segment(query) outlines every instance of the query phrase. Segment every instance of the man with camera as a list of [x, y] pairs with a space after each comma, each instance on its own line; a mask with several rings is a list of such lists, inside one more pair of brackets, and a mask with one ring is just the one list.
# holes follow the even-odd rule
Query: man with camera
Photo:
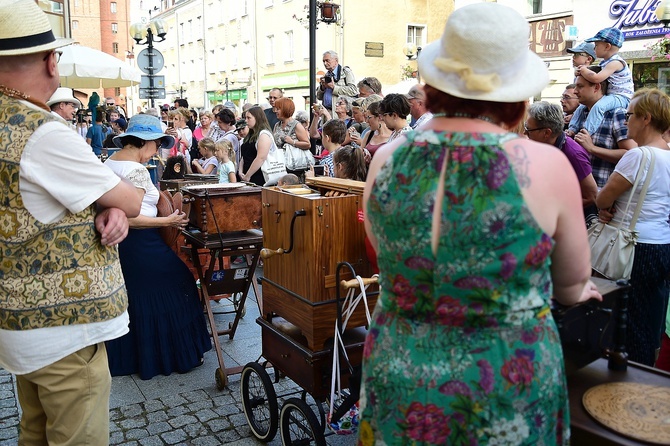
[[320, 80], [320, 84], [316, 92], [317, 99], [321, 100], [324, 107], [328, 108], [335, 117], [335, 106], [339, 96], [357, 97], [358, 93], [358, 89], [353, 72], [348, 66], [340, 66], [338, 56], [335, 51], [330, 50], [323, 53], [323, 62], [327, 72]]

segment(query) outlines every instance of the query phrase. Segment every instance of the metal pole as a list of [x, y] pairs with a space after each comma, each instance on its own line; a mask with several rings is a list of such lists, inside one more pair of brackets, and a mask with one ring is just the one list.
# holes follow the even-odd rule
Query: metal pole
[[310, 123], [314, 117], [313, 110], [311, 106], [312, 104], [316, 103], [316, 91], [315, 93], [316, 83], [315, 79], [316, 75], [316, 27], [317, 23], [316, 0], [309, 0], [309, 50], [310, 54], [309, 75], [310, 103]]
[[150, 25], [147, 29], [148, 54], [149, 64], [148, 68], [149, 74], [148, 73], [149, 83], [150, 108], [155, 108], [154, 95], [155, 94], [154, 87], [154, 70], [153, 59], [154, 55], [153, 50], [153, 34]]

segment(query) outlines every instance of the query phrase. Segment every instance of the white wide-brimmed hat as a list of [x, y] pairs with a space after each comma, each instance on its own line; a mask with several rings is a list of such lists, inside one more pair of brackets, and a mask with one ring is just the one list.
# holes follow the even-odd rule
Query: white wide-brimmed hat
[[420, 52], [418, 63], [420, 74], [425, 83], [443, 92], [460, 98], [509, 103], [523, 101], [540, 92], [549, 82], [548, 70], [544, 61], [529, 49], [529, 24], [519, 13], [508, 7], [495, 3], [476, 3], [457, 9], [448, 19], [441, 39], [429, 44]]
[[74, 97], [72, 88], [58, 87], [46, 104], [46, 105], [50, 107], [55, 104], [62, 102], [70, 102], [76, 104], [77, 108], [82, 108], [82, 103], [78, 99]]
[[34, 0], [1, 0], [0, 5], [0, 56], [31, 54], [56, 49], [73, 43], [72, 39], [58, 38], [54, 36], [53, 31], [46, 14]]

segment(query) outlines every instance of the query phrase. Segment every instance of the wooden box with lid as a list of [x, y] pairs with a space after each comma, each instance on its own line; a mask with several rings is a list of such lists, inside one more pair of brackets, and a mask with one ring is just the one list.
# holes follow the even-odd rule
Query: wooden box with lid
[[203, 232], [205, 239], [213, 234], [248, 230], [261, 228], [261, 187], [244, 183], [228, 183], [226, 184], [204, 184], [185, 187], [182, 190], [185, 199], [191, 202], [189, 220], [191, 225]]
[[[355, 181], [326, 178], [317, 178], [304, 185], [264, 188], [262, 193], [263, 237], [263, 250], [260, 255], [264, 259], [263, 298], [263, 315], [268, 321], [275, 313], [300, 328], [311, 349], [321, 350], [327, 338], [333, 336], [334, 323], [337, 317], [336, 269], [339, 262], [349, 262], [361, 277], [370, 277], [371, 271], [365, 248], [365, 234], [362, 215], [362, 194], [364, 183]], [[357, 311], [351, 327], [366, 325], [366, 321], [362, 306]], [[376, 293], [368, 299], [371, 310], [376, 302]], [[351, 279], [351, 274], [343, 274], [341, 279]]]

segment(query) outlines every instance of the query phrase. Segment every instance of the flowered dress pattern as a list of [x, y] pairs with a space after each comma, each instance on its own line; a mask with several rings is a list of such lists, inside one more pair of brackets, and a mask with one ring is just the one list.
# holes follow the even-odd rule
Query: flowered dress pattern
[[[553, 240], [541, 230], [527, 208], [516, 177], [502, 144], [516, 135], [420, 132], [407, 133], [408, 142], [397, 149], [381, 170], [372, 189], [367, 211], [379, 245], [378, 257], [382, 290], [365, 345], [359, 444], [540, 445], [568, 444], [569, 416], [563, 357], [558, 333], [549, 308], [551, 292], [550, 261]], [[443, 157], [448, 156], [439, 243], [436, 257], [431, 250], [431, 223]]]

